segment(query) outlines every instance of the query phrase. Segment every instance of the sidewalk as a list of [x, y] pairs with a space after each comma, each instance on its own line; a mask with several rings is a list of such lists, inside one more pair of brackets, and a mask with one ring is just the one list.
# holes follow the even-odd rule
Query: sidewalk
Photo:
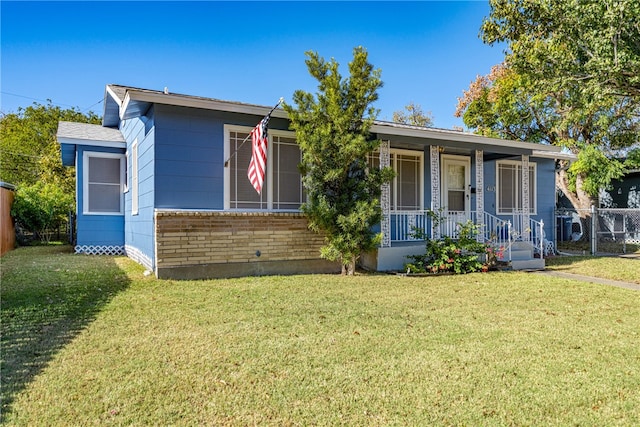
[[570, 273], [561, 272], [552, 270], [545, 270], [543, 271], [536, 271], [533, 273], [563, 278], [582, 281], [587, 282], [619, 287], [632, 290], [640, 291], [640, 284], [613, 280], [581, 275]]

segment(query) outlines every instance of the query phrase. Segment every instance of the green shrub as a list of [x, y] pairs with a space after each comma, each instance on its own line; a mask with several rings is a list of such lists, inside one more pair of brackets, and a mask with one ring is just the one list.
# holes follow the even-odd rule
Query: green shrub
[[52, 230], [58, 228], [66, 222], [69, 211], [73, 209], [74, 201], [73, 196], [66, 193], [58, 186], [54, 184], [39, 182], [30, 186], [21, 186], [17, 189], [11, 211], [11, 213], [17, 223], [23, 230], [34, 233], [35, 236], [41, 240], [48, 241], [49, 237], [48, 230]]
[[493, 251], [487, 244], [478, 241], [479, 226], [470, 221], [463, 224], [458, 224], [458, 238], [454, 239], [448, 236], [444, 236], [440, 239], [427, 239], [422, 230], [414, 230], [414, 237], [426, 240], [426, 254], [407, 256], [412, 261], [405, 264], [404, 269], [409, 273], [449, 273], [462, 274], [479, 271], [486, 271], [490, 267], [484, 262], [488, 253]]

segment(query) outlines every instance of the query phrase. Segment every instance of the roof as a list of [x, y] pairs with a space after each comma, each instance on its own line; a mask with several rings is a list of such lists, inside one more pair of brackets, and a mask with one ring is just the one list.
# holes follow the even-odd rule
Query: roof
[[[424, 147], [428, 145], [443, 145], [456, 152], [469, 152], [473, 150], [495, 151], [503, 155], [520, 155], [524, 154], [541, 157], [572, 160], [575, 156], [562, 152], [560, 147], [527, 142], [492, 138], [462, 131], [422, 127], [376, 120], [370, 130], [382, 139], [393, 139], [395, 145], [411, 148]], [[103, 118], [103, 126], [118, 126], [120, 120], [143, 116], [153, 104], [161, 104], [179, 106], [263, 116], [269, 113], [273, 107], [168, 92], [166, 88], [161, 91], [111, 84], [105, 88], [105, 110]], [[271, 112], [273, 117], [288, 118], [287, 113], [280, 107]]]
[[126, 142], [121, 132], [117, 129], [110, 128], [94, 124], [79, 123], [73, 122], [59, 121], [56, 137], [61, 146], [63, 164], [69, 166], [75, 164], [75, 157], [76, 145], [80, 144], [83, 145], [118, 148], [126, 148]]
[[408, 145], [444, 145], [466, 151], [478, 149], [485, 150], [500, 150], [500, 152], [516, 155], [521, 154], [533, 155], [537, 153], [560, 154], [560, 147], [527, 142], [492, 138], [468, 132], [435, 128], [431, 128], [381, 121], [375, 121], [371, 131], [377, 134], [379, 138], [401, 138]]
[[102, 126], [101, 125], [81, 123], [74, 122], [60, 121], [58, 125], [57, 138], [60, 143], [77, 143], [80, 141], [86, 145], [90, 141], [100, 142], [125, 143], [125, 139], [119, 130]]
[[[144, 115], [153, 104], [161, 104], [230, 112], [235, 112], [260, 116], [264, 116], [271, 111], [272, 107], [253, 104], [222, 100], [214, 98], [172, 93], [167, 90], [152, 90], [119, 85], [109, 84], [106, 88], [103, 119], [103, 126], [117, 126], [120, 120], [136, 117]], [[287, 113], [282, 108], [277, 108], [272, 113], [272, 117], [288, 118]]]

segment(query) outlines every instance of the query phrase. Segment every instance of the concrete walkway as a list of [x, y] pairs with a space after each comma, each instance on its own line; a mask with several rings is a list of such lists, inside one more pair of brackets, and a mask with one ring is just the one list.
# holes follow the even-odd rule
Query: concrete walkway
[[562, 272], [551, 270], [545, 270], [543, 271], [536, 271], [535, 274], [541, 274], [551, 276], [558, 277], [586, 282], [601, 284], [610, 286], [614, 286], [627, 289], [633, 290], [640, 291], [640, 284], [633, 283], [587, 276], [570, 273]]

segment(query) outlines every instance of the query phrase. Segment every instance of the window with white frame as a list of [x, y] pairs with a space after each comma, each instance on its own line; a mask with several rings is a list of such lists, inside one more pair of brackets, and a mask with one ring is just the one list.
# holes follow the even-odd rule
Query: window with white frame
[[[497, 181], [496, 185], [497, 213], [507, 215], [521, 212], [523, 205], [522, 163], [517, 161], [497, 161]], [[537, 209], [536, 192], [536, 163], [529, 163], [529, 190], [528, 194], [529, 200], [529, 214], [535, 214]]]
[[270, 129], [268, 133], [268, 143], [267, 166], [261, 194], [256, 193], [247, 176], [248, 168], [251, 158], [251, 141], [249, 135], [251, 128], [225, 126], [225, 132], [227, 156], [230, 160], [226, 170], [225, 207], [229, 209], [268, 210], [298, 210], [304, 199], [303, 187], [298, 167], [301, 160], [301, 154], [293, 132], [279, 131]]
[[[390, 167], [396, 172], [396, 176], [390, 184], [390, 207], [392, 211], [415, 210], [422, 210], [423, 202], [423, 153], [415, 151], [390, 149]], [[379, 168], [379, 152], [374, 152], [369, 157], [369, 166]]]
[[125, 156], [121, 154], [94, 152], [84, 152], [83, 159], [83, 214], [122, 215], [124, 211], [123, 206], [123, 194], [125, 178]]

